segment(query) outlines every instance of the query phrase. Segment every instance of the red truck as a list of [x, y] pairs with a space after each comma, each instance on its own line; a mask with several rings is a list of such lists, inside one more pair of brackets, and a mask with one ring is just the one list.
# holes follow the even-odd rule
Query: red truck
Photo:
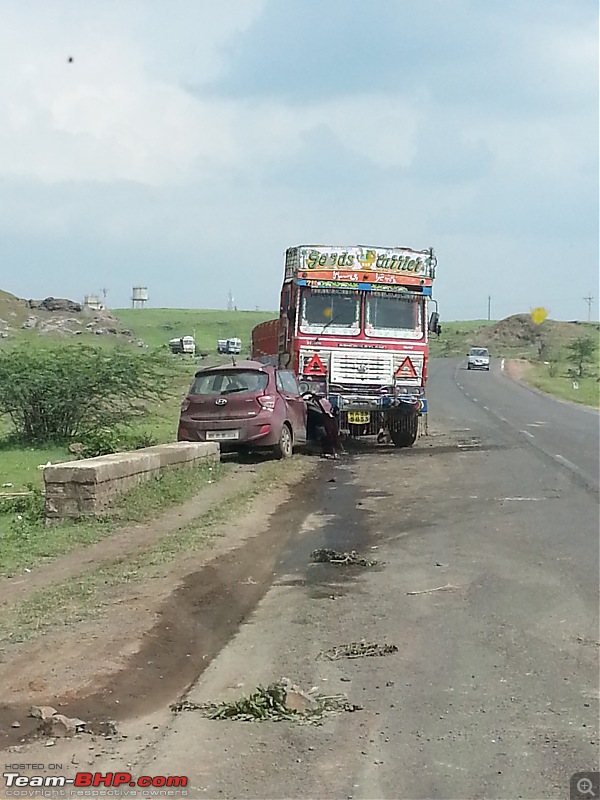
[[[417, 437], [420, 416], [428, 411], [425, 395], [429, 332], [440, 333], [437, 303], [431, 298], [437, 260], [432, 249], [417, 251], [403, 247], [388, 248], [361, 246], [344, 247], [305, 245], [286, 250], [284, 282], [282, 287], [279, 318], [258, 325], [252, 332], [252, 359], [296, 371], [304, 391], [326, 396], [339, 413], [341, 430], [353, 436], [372, 435], [387, 432], [395, 445], [401, 447], [412, 446]], [[429, 303], [436, 307], [428, 319]]]

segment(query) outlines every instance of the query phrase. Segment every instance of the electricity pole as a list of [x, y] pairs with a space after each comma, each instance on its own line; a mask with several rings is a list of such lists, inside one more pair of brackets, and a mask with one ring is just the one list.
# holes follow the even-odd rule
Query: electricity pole
[[488, 298], [488, 315], [487, 317], [488, 321], [491, 321], [491, 295], [489, 295]]
[[594, 297], [590, 295], [591, 296], [583, 297], [584, 301], [588, 304], [588, 322], [591, 322], [591, 314], [592, 304], [595, 298]]

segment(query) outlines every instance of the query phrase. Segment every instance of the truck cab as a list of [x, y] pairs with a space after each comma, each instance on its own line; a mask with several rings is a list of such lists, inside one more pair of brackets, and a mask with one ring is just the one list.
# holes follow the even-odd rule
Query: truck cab
[[[409, 248], [388, 248], [360, 246], [343, 247], [304, 245], [287, 249], [279, 318], [255, 327], [252, 336], [253, 357], [295, 371], [303, 384], [326, 396], [339, 413], [341, 427], [354, 436], [378, 434], [382, 427], [388, 429], [395, 444], [408, 447], [416, 440], [419, 416], [426, 412], [425, 387], [427, 372], [428, 336], [432, 326], [428, 319], [436, 261], [433, 250], [416, 251]], [[439, 334], [438, 314], [429, 317], [435, 320], [434, 331]]]

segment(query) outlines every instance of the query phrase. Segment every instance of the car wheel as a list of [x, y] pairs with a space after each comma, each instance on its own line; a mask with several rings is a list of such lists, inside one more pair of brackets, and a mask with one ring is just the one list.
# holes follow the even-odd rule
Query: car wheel
[[471, 369], [471, 365], [469, 363], [467, 366], [468, 371], [469, 370]]
[[273, 451], [276, 458], [281, 459], [285, 459], [291, 457], [293, 453], [293, 441], [291, 429], [287, 423], [284, 423], [282, 427], [279, 440]]

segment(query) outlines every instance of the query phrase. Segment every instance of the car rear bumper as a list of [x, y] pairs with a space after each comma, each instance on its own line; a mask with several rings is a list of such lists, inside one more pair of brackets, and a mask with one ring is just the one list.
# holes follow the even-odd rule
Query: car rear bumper
[[[194, 442], [217, 441], [223, 449], [234, 449], [241, 445], [263, 447], [275, 446], [279, 441], [282, 423], [271, 415], [262, 414], [251, 419], [211, 420], [190, 420], [184, 418], [180, 420], [178, 431], [178, 441], [190, 441]], [[210, 432], [223, 433], [229, 431], [238, 431], [237, 439], [210, 437]]]

